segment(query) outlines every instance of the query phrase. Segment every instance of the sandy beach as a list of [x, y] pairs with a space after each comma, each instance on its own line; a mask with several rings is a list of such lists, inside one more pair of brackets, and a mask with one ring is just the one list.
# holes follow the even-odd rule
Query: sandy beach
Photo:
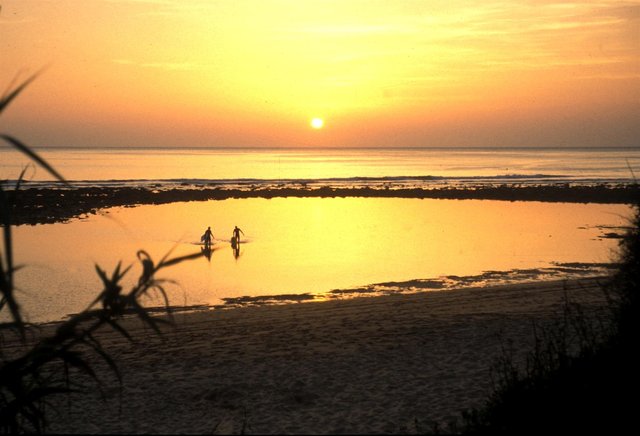
[[533, 325], [542, 326], [561, 318], [564, 295], [589, 307], [603, 307], [604, 295], [601, 287], [607, 277], [568, 281], [553, 281], [493, 287], [273, 306], [254, 307], [175, 314], [175, 328], [168, 328], [161, 337], [139, 325], [138, 320], [127, 320], [136, 343], [129, 343], [113, 331], [103, 330], [99, 339], [119, 364], [123, 379], [121, 397], [116, 377], [100, 361], [97, 365], [107, 401], [102, 400], [94, 384], [84, 393], [59, 398], [57, 413], [51, 413], [50, 433], [249, 433], [267, 434], [417, 433], [431, 430], [434, 422], [446, 429], [447, 422], [460, 417], [460, 410], [481, 406], [492, 389], [491, 367], [504, 345], [512, 346], [518, 356], [524, 356], [533, 343]]

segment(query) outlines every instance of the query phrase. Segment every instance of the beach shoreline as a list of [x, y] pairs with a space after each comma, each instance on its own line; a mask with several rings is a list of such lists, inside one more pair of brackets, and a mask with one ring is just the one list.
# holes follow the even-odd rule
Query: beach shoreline
[[[520, 362], [534, 347], [537, 329], [562, 321], [564, 298], [583, 304], [589, 316], [607, 311], [605, 287], [610, 275], [558, 280], [536, 280], [503, 285], [448, 289], [431, 279], [381, 283], [348, 291], [358, 294], [401, 286], [415, 287], [419, 292], [394, 292], [387, 294], [342, 299], [342, 290], [335, 290], [336, 298], [305, 303], [306, 298], [285, 304], [263, 304], [258, 296], [248, 303], [229, 301], [229, 308], [173, 311], [175, 326], [159, 336], [130, 316], [123, 321], [135, 340], [131, 342], [107, 328], [95, 336], [121, 369], [122, 385], [99, 356], [91, 356], [102, 384], [101, 390], [89, 380], [86, 391], [56, 398], [48, 432], [70, 434], [213, 433], [306, 434], [426, 433], [437, 428], [446, 432], [450, 423], [461, 423], [462, 411], [481, 407], [492, 391], [492, 367], [508, 348]], [[239, 198], [314, 197], [428, 198], [621, 204], [632, 204], [639, 191], [636, 186], [563, 186], [500, 186], [476, 188], [411, 189], [357, 188], [274, 188], [255, 190], [210, 188], [154, 190], [128, 187], [122, 188], [24, 189], [15, 192], [14, 225], [64, 222], [114, 207]], [[60, 323], [42, 324], [44, 335]], [[540, 269], [522, 270], [537, 277]], [[579, 263], [571, 266], [581, 270], [589, 265]], [[483, 275], [461, 280], [486, 280]], [[562, 270], [573, 264], [557, 264]]]
[[517, 184], [494, 186], [419, 188], [406, 188], [388, 189], [384, 187], [326, 187], [311, 188], [302, 186], [272, 187], [259, 189], [219, 188], [215, 187], [156, 189], [133, 187], [89, 187], [59, 188], [24, 188], [12, 192], [12, 225], [29, 225], [63, 222], [96, 213], [104, 208], [153, 204], [164, 204], [176, 202], [258, 198], [266, 199], [287, 197], [298, 198], [321, 198], [344, 197], [433, 199], [528, 201], [575, 203], [632, 204], [640, 195], [640, 187], [634, 184], [613, 185], [573, 186], [568, 184], [536, 186], [521, 186]]
[[583, 305], [587, 312], [606, 310], [605, 286], [609, 277], [601, 277], [478, 288], [338, 300], [308, 304], [273, 305], [175, 314], [175, 326], [159, 337], [133, 319], [124, 320], [135, 340], [132, 344], [108, 328], [96, 336], [115, 359], [123, 375], [122, 393], [109, 369], [96, 359], [107, 402], [103, 402], [96, 388], [72, 395], [69, 403], [61, 396], [49, 430], [55, 433], [260, 433], [264, 434], [417, 433], [430, 431], [437, 422], [440, 428], [461, 417], [460, 411], [482, 406], [491, 390], [491, 368], [505, 346], [512, 348], [521, 360], [534, 345], [534, 325], [540, 328], [561, 320], [565, 298]]

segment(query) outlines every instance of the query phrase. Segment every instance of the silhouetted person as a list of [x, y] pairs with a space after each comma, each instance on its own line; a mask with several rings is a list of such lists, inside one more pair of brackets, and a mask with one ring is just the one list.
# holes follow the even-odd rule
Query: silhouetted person
[[232, 240], [235, 240], [235, 243], [238, 244], [240, 243], [240, 233], [244, 234], [242, 230], [236, 226], [235, 227], [233, 231], [233, 235]]
[[202, 241], [205, 245], [205, 247], [210, 247], [213, 238], [213, 234], [210, 227], [208, 227], [201, 239]]

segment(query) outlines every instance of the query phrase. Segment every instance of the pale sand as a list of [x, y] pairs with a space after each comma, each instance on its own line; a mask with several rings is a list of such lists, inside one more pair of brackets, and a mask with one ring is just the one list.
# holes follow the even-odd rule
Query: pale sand
[[604, 296], [599, 284], [607, 280], [602, 278], [567, 282], [547, 282], [489, 288], [363, 298], [349, 300], [224, 310], [176, 315], [177, 326], [159, 338], [148, 329], [132, 326], [136, 344], [130, 344], [112, 332], [105, 332], [102, 342], [116, 359], [123, 374], [122, 411], [115, 376], [101, 371], [108, 400], [103, 402], [95, 390], [60, 402], [59, 416], [52, 414], [51, 432], [76, 433], [389, 433], [416, 433], [430, 430], [430, 422], [459, 418], [461, 410], [482, 405], [491, 389], [491, 365], [500, 354], [501, 345], [510, 340], [522, 353], [532, 345], [532, 323], [546, 324], [561, 312], [565, 288], [574, 300], [602, 306]]

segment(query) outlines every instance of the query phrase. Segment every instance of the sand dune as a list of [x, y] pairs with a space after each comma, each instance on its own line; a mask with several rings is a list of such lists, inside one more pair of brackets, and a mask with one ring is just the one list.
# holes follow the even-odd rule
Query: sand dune
[[560, 281], [344, 300], [210, 311], [175, 315], [176, 326], [160, 337], [130, 320], [136, 343], [132, 345], [108, 330], [102, 333], [102, 342], [117, 360], [123, 375], [123, 390], [120, 398], [115, 377], [105, 368], [102, 378], [107, 399], [105, 403], [95, 390], [60, 400], [58, 415], [52, 414], [51, 432], [76, 433], [412, 433], [428, 431], [433, 422], [445, 423], [460, 416], [460, 410], [481, 406], [491, 388], [490, 367], [500, 353], [501, 345], [511, 343], [522, 355], [532, 345], [532, 324], [544, 325], [559, 317], [565, 293], [573, 300], [595, 307], [603, 305], [604, 297], [600, 285], [606, 278], [566, 282]]

